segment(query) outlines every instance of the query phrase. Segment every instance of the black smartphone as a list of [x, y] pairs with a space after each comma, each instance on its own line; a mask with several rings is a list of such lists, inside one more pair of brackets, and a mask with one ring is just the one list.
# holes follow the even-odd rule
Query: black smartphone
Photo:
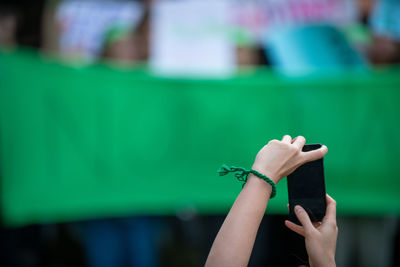
[[[287, 181], [289, 202], [289, 220], [298, 224], [300, 224], [294, 212], [294, 207], [298, 205], [302, 206], [307, 212], [312, 222], [320, 222], [325, 215], [326, 209], [326, 194], [324, 173], [323, 160], [321, 157], [321, 159], [306, 163], [298, 168], [291, 174], [287, 177]], [[302, 151], [306, 152], [320, 148], [322, 144], [308, 144], [303, 147]]]

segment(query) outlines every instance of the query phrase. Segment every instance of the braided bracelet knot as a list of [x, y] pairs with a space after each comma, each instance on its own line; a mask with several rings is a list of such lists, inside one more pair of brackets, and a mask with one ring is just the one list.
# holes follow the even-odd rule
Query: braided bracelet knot
[[243, 182], [243, 188], [246, 183], [248, 179], [249, 174], [251, 173], [270, 184], [272, 188], [271, 195], [270, 199], [271, 198], [273, 198], [276, 194], [276, 186], [274, 182], [271, 179], [255, 170], [251, 169], [246, 169], [242, 167], [238, 167], [232, 166], [230, 167], [225, 164], [223, 164], [218, 170], [219, 175], [222, 176], [226, 175], [231, 172], [236, 172], [235, 176], [239, 181]]

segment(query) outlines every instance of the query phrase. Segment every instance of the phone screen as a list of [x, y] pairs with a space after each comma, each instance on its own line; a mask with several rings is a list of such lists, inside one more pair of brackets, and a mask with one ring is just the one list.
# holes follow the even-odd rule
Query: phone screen
[[[312, 222], [321, 221], [325, 215], [326, 207], [326, 195], [324, 174], [323, 159], [318, 160], [306, 163], [298, 168], [291, 174], [287, 178], [289, 201], [289, 219], [297, 224], [299, 222], [294, 212], [294, 207], [298, 205], [302, 206], [307, 212]], [[319, 144], [312, 144], [303, 146], [303, 151], [305, 152], [317, 149], [322, 146]]]

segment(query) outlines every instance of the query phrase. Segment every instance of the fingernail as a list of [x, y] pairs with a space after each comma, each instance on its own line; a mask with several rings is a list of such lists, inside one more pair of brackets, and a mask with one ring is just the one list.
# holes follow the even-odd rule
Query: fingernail
[[301, 206], [297, 205], [295, 207], [295, 212], [299, 212], [303, 211], [303, 208]]

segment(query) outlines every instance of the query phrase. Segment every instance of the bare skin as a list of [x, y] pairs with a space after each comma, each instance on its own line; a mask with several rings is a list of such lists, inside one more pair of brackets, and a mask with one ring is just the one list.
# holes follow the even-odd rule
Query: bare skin
[[305, 237], [306, 248], [309, 256], [309, 260], [311, 267], [322, 266], [336, 266], [334, 257], [335, 257], [336, 242], [338, 233], [338, 228], [336, 224], [336, 201], [328, 195], [326, 196], [327, 204], [326, 216], [323, 219], [321, 223], [312, 223], [307, 213], [301, 206], [295, 206], [295, 212], [297, 217], [303, 226], [300, 226], [289, 221], [285, 221], [286, 226], [293, 231]]
[[[235, 201], [218, 233], [210, 251], [205, 265], [206, 267], [221, 266], [247, 266], [252, 251], [259, 226], [266, 209], [272, 190], [271, 186], [263, 180], [251, 174], [245, 186]], [[327, 152], [327, 147], [323, 145], [320, 149], [307, 152], [301, 152], [306, 140], [301, 136], [292, 139], [289, 135], [285, 135], [281, 141], [276, 140], [272, 140], [258, 152], [252, 168], [268, 176], [276, 184], [284, 177], [288, 175], [304, 163], [322, 158]], [[312, 231], [302, 213], [303, 226], [296, 226], [292, 223], [288, 224], [300, 232], [302, 228], [305, 235], [309, 236], [309, 246], [307, 247], [316, 251], [313, 255], [332, 255], [331, 246], [325, 246], [327, 251], [320, 252], [316, 250], [315, 246], [320, 246], [320, 242], [326, 241], [324, 231], [321, 235], [325, 238], [319, 238], [317, 234]], [[321, 266], [329, 266], [327, 265], [317, 265], [319, 257], [311, 262], [317, 264], [312, 267]]]

